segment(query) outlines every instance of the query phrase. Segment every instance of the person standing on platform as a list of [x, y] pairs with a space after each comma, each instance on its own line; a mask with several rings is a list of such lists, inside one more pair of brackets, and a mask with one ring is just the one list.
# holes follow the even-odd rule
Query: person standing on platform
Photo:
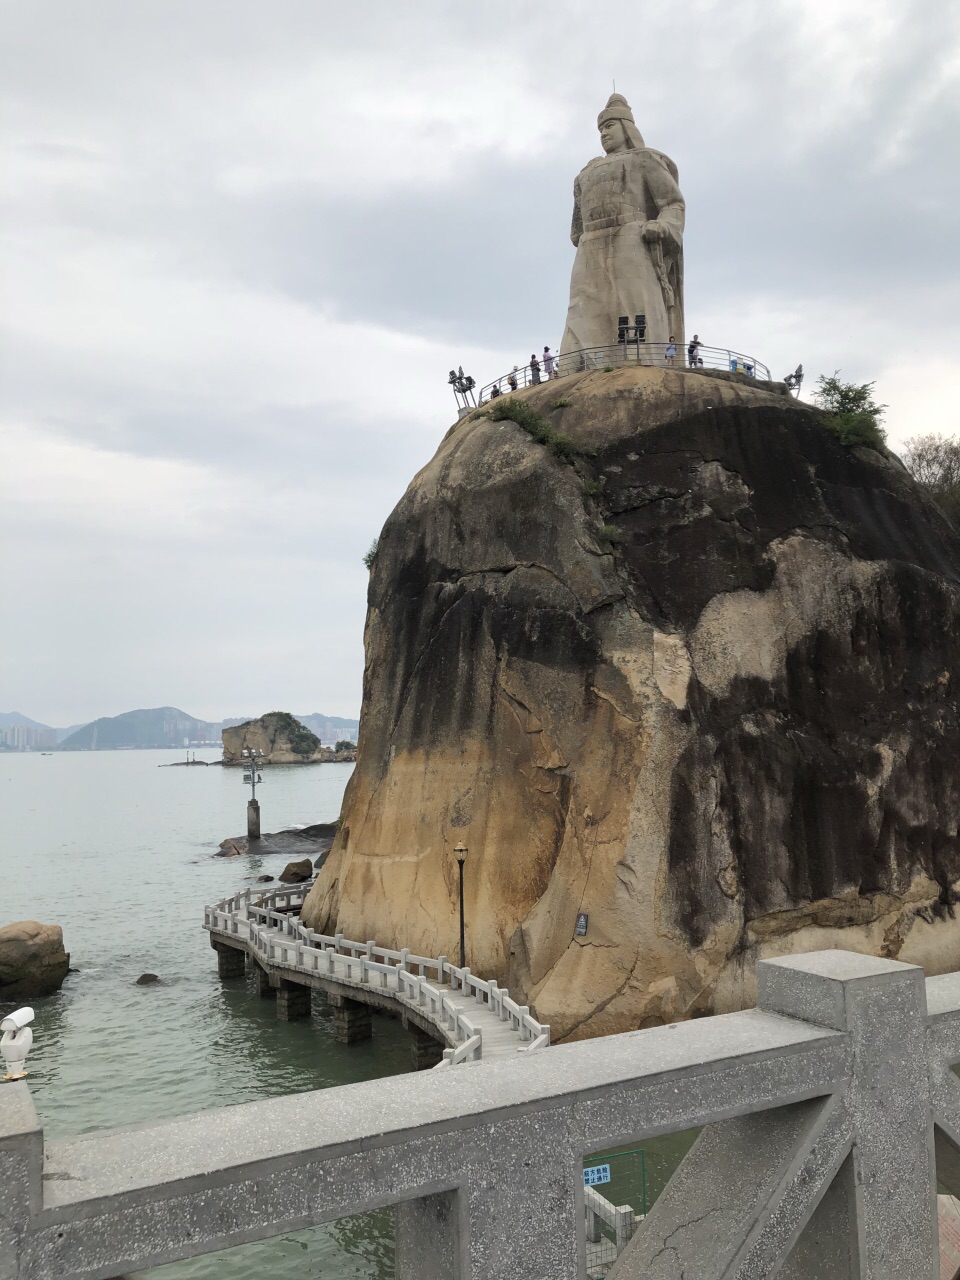
[[689, 367], [693, 368], [702, 365], [702, 359], [700, 359], [698, 354], [701, 343], [697, 334], [695, 334], [688, 346], [687, 351]]
[[677, 353], [677, 349], [676, 342], [672, 334], [670, 335], [668, 344], [665, 350], [665, 359], [667, 364], [674, 365]]
[[545, 346], [543, 350], [542, 364], [546, 375], [548, 379], [556, 376], [554, 372], [555, 362], [555, 358], [550, 351], [549, 347]]
[[540, 373], [540, 365], [535, 353], [531, 355], [530, 362], [531, 380], [534, 385], [540, 384], [541, 380]]

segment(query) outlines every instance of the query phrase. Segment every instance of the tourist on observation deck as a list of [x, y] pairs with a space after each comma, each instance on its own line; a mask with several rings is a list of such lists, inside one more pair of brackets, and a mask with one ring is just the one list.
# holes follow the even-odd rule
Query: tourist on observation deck
[[518, 366], [514, 366], [512, 372], [509, 374], [507, 379], [509, 388], [512, 391], [516, 391], [518, 387], [518, 381], [517, 376], [518, 370]]
[[689, 367], [693, 367], [702, 366], [702, 358], [699, 357], [699, 349], [702, 345], [696, 333], [688, 346], [687, 351]]
[[531, 355], [529, 367], [530, 367], [532, 383], [535, 385], [540, 384], [541, 380], [540, 373], [540, 365], [535, 353]]
[[546, 345], [543, 350], [542, 364], [547, 378], [555, 377], [554, 369], [555, 363], [555, 358]]
[[677, 353], [677, 348], [675, 338], [671, 334], [665, 352], [665, 362], [673, 366]]

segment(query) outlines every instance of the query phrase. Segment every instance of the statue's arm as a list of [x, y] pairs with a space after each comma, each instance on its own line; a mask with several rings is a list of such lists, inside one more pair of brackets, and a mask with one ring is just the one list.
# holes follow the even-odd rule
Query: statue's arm
[[583, 231], [583, 227], [581, 207], [581, 189], [579, 177], [575, 180], [574, 189], [574, 205], [571, 229], [571, 239], [574, 246], [578, 246]]
[[649, 188], [658, 210], [656, 222], [662, 229], [660, 237], [672, 242], [679, 248], [682, 243], [685, 215], [685, 203], [677, 183], [663, 162], [655, 158], [648, 168], [646, 176]]

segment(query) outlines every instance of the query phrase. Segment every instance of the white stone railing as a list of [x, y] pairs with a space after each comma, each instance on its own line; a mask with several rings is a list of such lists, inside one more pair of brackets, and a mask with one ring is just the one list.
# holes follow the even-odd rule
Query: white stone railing
[[331, 980], [346, 976], [347, 981], [370, 987], [417, 1011], [440, 1028], [454, 1045], [446, 1050], [441, 1066], [482, 1059], [482, 1028], [450, 999], [443, 986], [472, 997], [479, 1009], [487, 1010], [516, 1034], [519, 1050], [529, 1052], [550, 1046], [550, 1027], [533, 1018], [528, 1007], [519, 1005], [494, 981], [475, 977], [468, 966], [455, 966], [445, 956], [429, 957], [414, 954], [406, 948], [395, 949], [379, 946], [374, 939], [362, 942], [345, 938], [343, 934], [327, 935], [308, 929], [292, 912], [301, 906], [312, 884], [262, 891], [247, 888], [204, 909], [204, 927], [213, 934], [247, 943], [264, 968], [272, 965]]

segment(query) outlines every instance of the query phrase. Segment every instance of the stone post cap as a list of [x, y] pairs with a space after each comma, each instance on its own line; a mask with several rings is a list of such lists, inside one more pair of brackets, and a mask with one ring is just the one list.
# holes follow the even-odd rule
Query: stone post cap
[[907, 986], [916, 986], [919, 1000], [924, 1000], [924, 973], [920, 966], [846, 950], [833, 949], [759, 961], [757, 966], [758, 986], [758, 1008], [766, 1012], [777, 1013], [841, 1031], [849, 1029], [852, 1011], [849, 1002], [859, 988], [883, 983], [900, 990]]

